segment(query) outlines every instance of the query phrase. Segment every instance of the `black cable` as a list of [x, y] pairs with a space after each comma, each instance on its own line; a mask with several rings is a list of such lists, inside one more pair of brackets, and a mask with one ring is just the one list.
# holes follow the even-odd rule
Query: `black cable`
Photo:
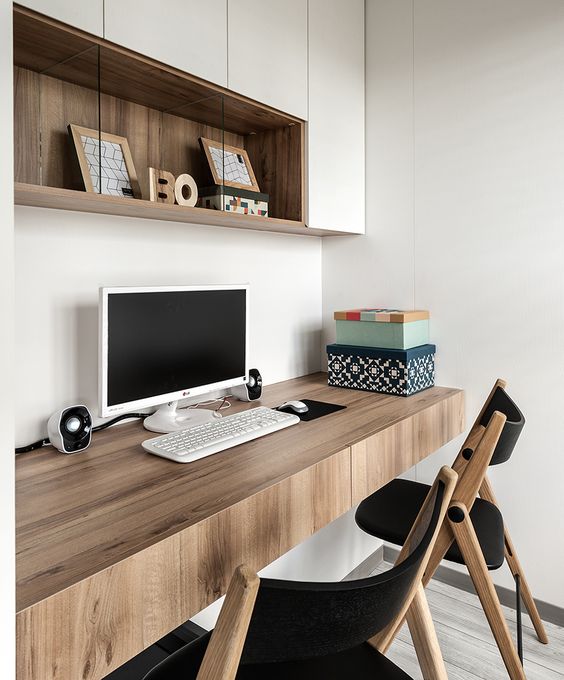
[[105, 429], [123, 420], [136, 418], [137, 419], [142, 419], [146, 418], [150, 414], [146, 413], [127, 413], [116, 417], [109, 421], [103, 423], [94, 427], [92, 431], [95, 432]]
[[[109, 421], [100, 424], [92, 428], [92, 432], [96, 432], [107, 428], [123, 420], [136, 418], [143, 419], [150, 415], [146, 413], [130, 413], [124, 414], [115, 417]], [[46, 438], [28, 445], [15, 448], [15, 454], [17, 455], [35, 450], [41, 448], [50, 444], [50, 440]]]
[[15, 451], [16, 455], [19, 454], [29, 452], [33, 450], [37, 449], [50, 444], [48, 437], [39, 441], [33, 443], [29, 445], [16, 448]]

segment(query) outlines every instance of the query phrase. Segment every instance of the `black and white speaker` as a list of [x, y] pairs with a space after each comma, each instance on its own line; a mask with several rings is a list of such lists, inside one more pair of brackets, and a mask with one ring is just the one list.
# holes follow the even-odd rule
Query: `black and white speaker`
[[242, 401], [253, 401], [260, 398], [262, 393], [262, 377], [258, 369], [253, 368], [249, 370], [249, 375], [248, 382], [243, 385], [237, 386], [232, 389], [232, 395]]
[[52, 445], [61, 452], [69, 454], [78, 452], [87, 448], [91, 444], [92, 430], [92, 418], [90, 412], [86, 406], [82, 405], [75, 405], [62, 410], [55, 413], [49, 418], [47, 427], [49, 440]]

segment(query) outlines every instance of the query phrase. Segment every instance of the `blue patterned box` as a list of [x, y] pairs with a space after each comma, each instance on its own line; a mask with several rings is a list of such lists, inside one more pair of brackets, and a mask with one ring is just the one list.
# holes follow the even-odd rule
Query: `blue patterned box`
[[408, 396], [434, 385], [435, 373], [434, 359], [436, 347], [431, 344], [422, 345], [411, 349], [401, 350], [371, 348], [347, 345], [332, 344], [327, 346], [328, 362], [328, 385], [333, 386], [386, 393], [401, 396]]

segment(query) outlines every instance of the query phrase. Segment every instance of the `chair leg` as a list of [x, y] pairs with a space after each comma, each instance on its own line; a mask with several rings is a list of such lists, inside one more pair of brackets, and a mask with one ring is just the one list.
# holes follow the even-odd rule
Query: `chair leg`
[[424, 680], [449, 680], [442, 655], [423, 586], [420, 583], [405, 617], [407, 621], [414, 646]]
[[514, 680], [526, 680], [522, 664], [516, 651], [505, 619], [503, 615], [498, 597], [488, 571], [476, 534], [465, 505], [455, 501], [449, 509], [448, 515], [450, 524], [487, 618], [510, 678]]
[[[519, 577], [522, 600], [529, 614], [539, 641], [544, 644], [548, 644], [549, 640], [535, 602], [517, 555], [506, 526], [504, 530], [505, 550], [505, 556], [507, 563], [514, 578]], [[494, 504], [499, 507], [488, 478], [485, 476], [480, 489], [480, 496], [484, 499]]]
[[517, 634], [517, 638], [518, 654], [521, 662], [523, 665], [523, 648], [522, 625], [521, 597], [520, 577], [521, 576], [517, 575], [515, 576], [516, 590], [516, 616]]

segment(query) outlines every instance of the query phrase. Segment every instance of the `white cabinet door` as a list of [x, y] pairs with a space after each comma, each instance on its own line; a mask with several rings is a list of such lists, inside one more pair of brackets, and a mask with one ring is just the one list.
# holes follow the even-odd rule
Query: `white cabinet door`
[[90, 0], [87, 2], [82, 2], [75, 0], [21, 0], [20, 4], [53, 18], [101, 37], [103, 34], [103, 0]]
[[227, 86], [227, 0], [170, 0], [164, 3], [157, 3], [153, 0], [105, 0], [105, 37], [109, 40], [214, 83]]
[[229, 89], [303, 119], [307, 119], [307, 0], [228, 0], [228, 85]]
[[308, 170], [308, 211], [306, 221], [310, 227], [365, 233], [365, 121], [364, 14], [364, 0], [309, 0], [309, 65]]

